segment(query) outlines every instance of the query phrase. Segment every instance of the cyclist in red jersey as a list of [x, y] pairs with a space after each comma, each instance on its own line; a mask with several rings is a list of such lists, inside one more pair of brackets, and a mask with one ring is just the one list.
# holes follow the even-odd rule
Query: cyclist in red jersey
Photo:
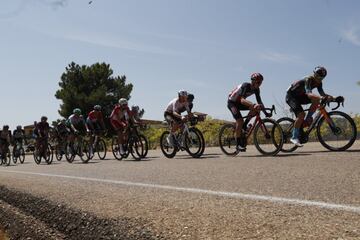
[[91, 112], [90, 111], [86, 120], [86, 123], [90, 132], [105, 130], [105, 125], [103, 115], [101, 111], [101, 106], [96, 104]]
[[110, 122], [113, 128], [116, 132], [118, 137], [118, 143], [120, 146], [120, 154], [124, 154], [123, 144], [125, 143], [125, 132], [128, 125], [128, 122], [131, 116], [131, 113], [129, 108], [127, 99], [123, 98], [119, 99], [119, 104], [115, 105], [115, 106], [110, 116]]

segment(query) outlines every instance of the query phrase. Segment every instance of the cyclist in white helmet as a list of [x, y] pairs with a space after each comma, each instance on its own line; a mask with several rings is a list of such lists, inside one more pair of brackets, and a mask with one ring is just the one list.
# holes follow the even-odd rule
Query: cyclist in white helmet
[[180, 90], [178, 93], [178, 97], [173, 99], [168, 105], [164, 113], [164, 116], [166, 120], [171, 127], [170, 133], [167, 140], [168, 140], [169, 144], [173, 145], [174, 143], [174, 134], [179, 128], [180, 127], [182, 122], [185, 118], [185, 116], [181, 116], [181, 111], [182, 113], [184, 108], [190, 117], [192, 115], [191, 110], [189, 106], [188, 96], [188, 92], [184, 90]]

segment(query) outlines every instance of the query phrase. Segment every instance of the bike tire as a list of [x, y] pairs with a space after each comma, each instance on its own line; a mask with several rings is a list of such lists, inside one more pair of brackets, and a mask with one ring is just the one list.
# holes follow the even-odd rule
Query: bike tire
[[219, 144], [221, 151], [225, 154], [229, 156], [234, 156], [238, 154], [238, 152], [236, 148], [237, 145], [235, 137], [235, 124], [230, 123], [224, 125], [220, 128], [219, 133], [218, 140], [219, 138]]
[[[283, 146], [283, 134], [281, 126], [274, 120], [269, 118], [267, 118], [260, 120], [263, 122], [256, 125], [254, 131], [254, 142], [255, 146], [260, 153], [267, 156], [272, 156], [277, 155], [281, 150]], [[264, 148], [267, 147], [271, 148], [271, 150], [268, 150]], [[268, 143], [262, 144], [262, 142], [266, 142], [264, 141], [269, 141]]]
[[129, 139], [129, 146], [128, 148], [130, 153], [134, 159], [138, 161], [142, 159], [142, 152], [144, 151], [143, 148], [143, 144], [139, 137], [138, 136], [134, 136]]
[[25, 159], [25, 151], [23, 147], [22, 146], [19, 150], [19, 161], [22, 165], [24, 163]]
[[[202, 134], [201, 133], [198, 129], [194, 128], [189, 128], [189, 132], [191, 135], [192, 136], [196, 136], [196, 139], [194, 139], [187, 134], [186, 133], [185, 140], [185, 149], [191, 157], [197, 158], [201, 157], [201, 152], [203, 148], [203, 139], [201, 138]], [[190, 147], [194, 146], [194, 142], [196, 144], [197, 142], [198, 146], [193, 149], [196, 151], [191, 151], [194, 150]]]
[[96, 150], [98, 157], [102, 160], [104, 160], [106, 158], [107, 150], [106, 144], [104, 140], [103, 139], [99, 139], [96, 145]]
[[114, 155], [115, 159], [120, 160], [124, 159], [123, 158], [121, 154], [120, 153], [120, 147], [118, 143], [117, 137], [115, 135], [112, 139], [112, 143], [111, 147], [113, 155]]
[[88, 163], [91, 158], [89, 156], [89, 152], [90, 146], [88, 141], [84, 140], [82, 140], [78, 146], [77, 153], [78, 154], [80, 158], [83, 163]]
[[161, 136], [160, 139], [160, 146], [162, 151], [165, 156], [165, 157], [170, 158], [174, 158], [176, 154], [177, 150], [178, 149], [174, 146], [171, 146], [167, 141], [167, 136], [171, 133], [168, 131], [164, 131]]
[[50, 144], [48, 144], [46, 150], [46, 156], [45, 160], [48, 165], [52, 163], [53, 159], [53, 153], [52, 148]]
[[66, 146], [65, 153], [65, 157], [68, 163], [72, 163], [74, 161], [75, 155], [75, 151], [73, 145], [72, 147], [70, 143], [67, 143]]
[[143, 150], [141, 154], [141, 158], [145, 158], [147, 156], [149, 148], [149, 144], [147, 139], [144, 135], [140, 134], [139, 137], [143, 145]]
[[290, 140], [292, 136], [292, 132], [295, 120], [291, 118], [287, 117], [285, 117], [278, 119], [277, 122], [281, 127], [283, 131], [283, 137], [284, 141], [283, 142], [283, 146], [281, 150], [282, 152], [289, 153], [294, 151], [299, 147], [295, 145], [290, 141]]
[[[321, 117], [318, 123], [317, 128], [317, 136], [320, 143], [327, 149], [331, 151], [344, 151], [351, 147], [355, 141], [357, 136], [357, 130], [356, 125], [353, 119], [347, 114], [343, 112], [339, 111], [333, 111], [328, 113], [328, 116], [335, 122], [337, 121], [335, 115], [336, 116], [340, 116], [344, 118], [345, 119], [341, 122], [337, 122], [337, 129], [331, 129], [331, 128], [327, 122], [324, 117]], [[349, 128], [348, 130], [349, 132], [349, 137], [346, 136], [345, 139], [339, 141], [343, 141], [345, 144], [341, 146], [332, 146], [325, 138], [329, 137], [329, 136], [325, 136], [324, 131], [325, 130], [327, 125], [328, 127], [334, 136], [330, 136], [330, 139], [331, 137], [335, 138], [337, 133], [334, 133], [334, 131], [343, 131], [343, 129], [340, 129], [339, 125], [344, 125], [347, 124]]]

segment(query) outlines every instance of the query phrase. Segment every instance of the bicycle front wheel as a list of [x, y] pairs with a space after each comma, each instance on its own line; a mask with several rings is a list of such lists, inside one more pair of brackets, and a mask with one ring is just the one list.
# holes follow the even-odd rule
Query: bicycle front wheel
[[166, 132], [163, 132], [160, 138], [160, 146], [163, 153], [167, 158], [172, 158], [176, 155], [177, 149], [174, 145], [174, 144], [169, 141], [168, 142], [168, 138], [170, 134], [170, 132], [168, 131], [164, 131]]
[[21, 164], [23, 164], [25, 159], [25, 151], [23, 147], [22, 146], [19, 150], [19, 160]]
[[117, 160], [122, 160], [123, 157], [122, 156], [120, 153], [120, 144], [118, 143], [118, 139], [115, 135], [112, 139], [112, 152], [114, 156]]
[[290, 140], [292, 136], [292, 132], [294, 127], [294, 122], [296, 121], [292, 119], [287, 117], [284, 117], [279, 119], [278, 118], [277, 122], [281, 127], [283, 131], [283, 146], [281, 150], [283, 152], [287, 152], [287, 153], [295, 151], [298, 147], [291, 142]]
[[148, 141], [146, 137], [144, 135], [140, 134], [139, 136], [141, 143], [142, 141], [143, 146], [143, 150], [141, 154], [141, 158], [145, 158], [147, 155], [149, 147]]
[[106, 143], [105, 142], [103, 139], [99, 139], [96, 145], [96, 151], [98, 155], [98, 156], [101, 160], [105, 159], [107, 151]]
[[254, 130], [254, 144], [258, 151], [264, 155], [275, 155], [282, 149], [283, 145], [283, 132], [281, 127], [275, 120], [271, 119], [262, 119], [260, 123], [256, 125], [255, 129]]
[[141, 160], [142, 156], [143, 151], [144, 153], [144, 148], [143, 144], [141, 140], [138, 136], [133, 136], [129, 141], [129, 150], [131, 154], [135, 160]]
[[345, 113], [338, 111], [328, 112], [329, 119], [323, 117], [320, 119], [317, 128], [317, 135], [320, 142], [324, 147], [332, 151], [344, 151], [351, 147], [355, 141], [357, 136], [357, 132], [356, 125], [354, 121], [350, 116]]
[[189, 155], [195, 158], [200, 158], [203, 152], [203, 147], [204, 141], [202, 135], [202, 134], [198, 129], [194, 128], [190, 128], [189, 131], [189, 135], [188, 133], [185, 137], [185, 148]]
[[224, 124], [226, 125], [222, 126], [219, 132], [219, 145], [223, 153], [227, 155], [232, 156], [236, 155], [238, 152], [236, 148], [237, 145], [235, 137], [235, 125], [233, 124]]

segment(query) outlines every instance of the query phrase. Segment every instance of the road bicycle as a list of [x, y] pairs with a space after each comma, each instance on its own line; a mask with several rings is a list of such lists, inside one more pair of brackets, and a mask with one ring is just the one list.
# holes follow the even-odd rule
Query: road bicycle
[[124, 134], [128, 136], [125, 138], [125, 143], [123, 144], [123, 148], [124, 152], [122, 155], [120, 152], [120, 144], [118, 140], [118, 136], [113, 136], [112, 141], [112, 151], [114, 156], [117, 160], [121, 160], [128, 157], [130, 153], [135, 160], [140, 160], [145, 157], [148, 151], [148, 144], [147, 140], [145, 136], [139, 133], [138, 128], [139, 125], [134, 123], [130, 120], [129, 124], [124, 133]]
[[205, 142], [204, 137], [201, 131], [194, 126], [199, 122], [199, 116], [195, 115], [189, 115], [184, 118], [181, 124], [180, 129], [173, 135], [173, 139], [171, 141], [170, 131], [172, 124], [167, 122], [169, 129], [163, 132], [160, 138], [160, 146], [163, 153], [167, 158], [171, 158], [175, 157], [176, 153], [179, 151], [185, 151], [191, 156], [195, 158], [200, 158], [205, 150]]
[[41, 163], [41, 159], [44, 158], [44, 159], [47, 164], [51, 164], [53, 159], [53, 152], [51, 148], [51, 146], [48, 142], [47, 138], [45, 137], [41, 137], [39, 136], [37, 140], [37, 143], [35, 144], [33, 154], [34, 160], [36, 164], [40, 164]]
[[25, 159], [25, 151], [23, 147], [23, 140], [21, 139], [15, 141], [13, 149], [13, 153], [12, 155], [14, 164], [18, 163], [17, 162], [18, 159], [20, 163], [23, 164]]
[[[341, 105], [344, 106], [344, 98], [340, 96], [330, 101], [328, 98], [323, 98], [317, 108], [317, 112], [312, 122], [308, 127], [305, 121], [300, 129], [299, 139], [302, 144], [308, 142], [311, 132], [316, 129], [316, 133], [315, 134], [322, 146], [331, 151], [344, 151], [351, 147], [355, 141], [357, 136], [357, 129], [354, 120], [347, 114], [340, 111], [336, 111]], [[291, 139], [295, 120], [288, 117], [284, 117], [277, 120], [277, 122], [282, 126], [284, 137], [284, 144], [282, 148], [282, 152], [294, 152], [298, 147], [290, 142], [290, 137]], [[325, 107], [330, 105], [332, 103], [337, 103], [337, 105], [328, 112]], [[307, 130], [303, 129], [307, 127]], [[309, 109], [304, 110], [308, 111]]]
[[70, 163], [72, 163], [77, 155], [78, 155], [83, 163], [88, 163], [90, 159], [89, 157], [88, 148], [89, 150], [89, 145], [88, 141], [84, 139], [84, 136], [83, 136], [78, 132], [75, 133], [75, 138], [73, 142], [68, 141], [66, 145], [65, 154], [66, 160]]
[[[273, 104], [271, 108], [264, 108], [263, 110], [267, 112], [267, 117], [262, 119], [259, 112], [258, 112], [252, 116], [247, 116], [243, 117], [243, 119], [256, 117], [254, 123], [248, 125], [248, 129], [244, 133], [244, 138], [243, 140], [246, 146], [250, 139], [251, 135], [253, 135], [253, 142], [256, 148], [261, 154], [266, 155], [275, 155], [279, 153], [282, 148], [283, 142], [283, 135], [281, 126], [273, 119], [271, 119], [273, 112], [276, 114], [275, 106]], [[223, 153], [230, 156], [235, 156], [240, 152], [237, 148], [237, 144], [235, 132], [236, 123], [227, 123], [221, 127], [219, 133], [219, 145]]]
[[1, 140], [0, 141], [4, 141], [3, 142], [0, 147], [1, 147], [0, 161], [0, 165], [4, 165], [9, 166], [11, 162], [11, 153], [9, 147], [9, 143], [5, 143], [5, 141]]
[[88, 147], [89, 147], [88, 152], [87, 150], [88, 156], [89, 157], [87, 158], [92, 159], [94, 156], [96, 152], [98, 156], [101, 160], [105, 159], [107, 152], [107, 148], [106, 143], [103, 137], [101, 136], [106, 135], [106, 132], [105, 131], [97, 130], [98, 131], [93, 131], [90, 136], [90, 139]]

